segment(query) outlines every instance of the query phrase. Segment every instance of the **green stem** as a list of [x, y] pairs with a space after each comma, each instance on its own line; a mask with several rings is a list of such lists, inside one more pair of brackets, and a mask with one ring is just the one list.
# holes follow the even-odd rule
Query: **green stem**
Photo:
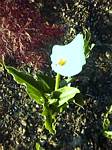
[[55, 87], [55, 91], [59, 88], [60, 80], [60, 74], [57, 73], [56, 78]]

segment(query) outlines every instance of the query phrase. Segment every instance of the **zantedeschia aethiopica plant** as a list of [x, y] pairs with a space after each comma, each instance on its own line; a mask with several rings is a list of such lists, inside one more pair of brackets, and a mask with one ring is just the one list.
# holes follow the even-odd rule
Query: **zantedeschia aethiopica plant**
[[[90, 50], [88, 45], [90, 44], [90, 41], [85, 39], [82, 34], [78, 34], [72, 42], [67, 45], [61, 46], [63, 45], [54, 45], [52, 50], [51, 59], [52, 63], [51, 66], [52, 70], [56, 72], [57, 73], [56, 78], [48, 76], [38, 73], [37, 74], [35, 79], [32, 75], [31, 75], [27, 73], [19, 71], [13, 67], [7, 66], [4, 65], [6, 69], [14, 78], [19, 84], [22, 84], [26, 86], [26, 90], [30, 97], [35, 100], [38, 104], [42, 106], [42, 114], [44, 117], [44, 122], [45, 128], [50, 131], [49, 132], [53, 134], [57, 131], [55, 130], [56, 122], [56, 118], [58, 114], [59, 113], [63, 111], [71, 100], [75, 100], [75, 98], [76, 94], [80, 93], [79, 89], [75, 87], [71, 87], [68, 80], [65, 81], [64, 75], [67, 79], [67, 77], [72, 77], [77, 74], [81, 72], [82, 68], [86, 63], [86, 54], [88, 54], [89, 50]], [[62, 78], [59, 78], [61, 74]]]

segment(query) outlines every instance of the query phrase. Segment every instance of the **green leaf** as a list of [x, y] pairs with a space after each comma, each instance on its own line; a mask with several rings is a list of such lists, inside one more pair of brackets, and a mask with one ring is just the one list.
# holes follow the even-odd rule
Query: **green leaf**
[[43, 78], [43, 77], [37, 74], [35, 75], [37, 75], [37, 79], [39, 83], [42, 87], [40, 87], [44, 89], [42, 90], [45, 92], [50, 92], [51, 90], [50, 91], [50, 86], [48, 84]]
[[54, 123], [55, 117], [52, 113], [51, 109], [49, 108], [47, 104], [43, 106], [43, 110], [42, 115], [44, 116], [45, 120], [44, 124], [46, 129], [49, 130], [50, 133], [54, 134], [56, 131], [55, 132], [55, 127]]
[[36, 150], [45, 150], [45, 149], [41, 147], [39, 143], [36, 143]]
[[40, 144], [36, 143], [36, 150], [40, 150]]
[[35, 100], [38, 104], [43, 104], [45, 98], [44, 97], [43, 91], [41, 90], [43, 90], [39, 82], [32, 77], [31, 75], [24, 72], [19, 71], [16, 69], [12, 67], [6, 66], [5, 67], [6, 69], [8, 73], [9, 73], [13, 76], [14, 80], [18, 83], [26, 86], [26, 90], [30, 97]]
[[104, 114], [103, 127], [103, 132], [106, 137], [110, 139], [112, 139], [112, 133], [111, 129], [108, 128], [111, 128], [112, 124], [112, 123], [109, 118], [109, 115], [112, 115], [112, 105], [111, 105], [108, 111]]
[[110, 125], [110, 121], [109, 121], [108, 117], [105, 117], [103, 123], [103, 130], [107, 131]]
[[104, 131], [104, 134], [107, 138], [112, 139], [112, 131]]
[[3, 69], [3, 65], [4, 64], [0, 63], [0, 72], [3, 71], [4, 67]]
[[38, 73], [37, 75], [36, 73], [37, 79], [40, 79], [43, 83], [44, 81], [45, 86], [46, 86], [52, 90], [50, 91], [53, 91], [55, 86], [55, 79], [50, 76], [42, 74], [43, 73]]
[[68, 85], [68, 84], [73, 82], [74, 80], [75, 82], [75, 78], [73, 77], [67, 77], [69, 78], [62, 79], [60, 82], [60, 87], [63, 87]]
[[67, 107], [67, 103], [65, 103], [59, 107], [57, 108], [59, 108], [59, 112], [62, 113]]
[[103, 130], [106, 131], [107, 131], [110, 125], [110, 121], [108, 117], [109, 114], [112, 114], [112, 104], [109, 109], [104, 115], [103, 126]]
[[80, 93], [79, 89], [72, 87], [64, 86], [66, 87], [61, 88], [56, 91], [55, 90], [53, 94], [54, 96], [55, 97], [59, 99], [59, 103], [58, 107], [62, 106], [65, 102], [66, 103], [71, 99], [78, 93]]
[[84, 46], [85, 52], [84, 52], [87, 59], [89, 56], [89, 54], [92, 49], [93, 48], [95, 44], [94, 44], [91, 45], [90, 41], [91, 43], [91, 34], [90, 30], [85, 29], [84, 33], [85, 35], [84, 42]]
[[49, 104], [53, 104], [57, 103], [57, 99], [53, 99], [49, 98], [48, 100]]
[[0, 56], [0, 72], [4, 70], [4, 56]]
[[81, 93], [77, 93], [74, 98], [75, 100], [75, 104], [83, 108], [84, 102], [83, 97]]

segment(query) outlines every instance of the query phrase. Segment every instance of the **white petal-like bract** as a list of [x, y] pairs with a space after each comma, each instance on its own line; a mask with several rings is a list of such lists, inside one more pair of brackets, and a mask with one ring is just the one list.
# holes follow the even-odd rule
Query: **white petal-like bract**
[[84, 41], [83, 36], [82, 34], [78, 34], [69, 44], [65, 45], [57, 45], [53, 46], [51, 57], [52, 65], [51, 63], [52, 70], [53, 70], [57, 73], [58, 73], [63, 76], [69, 76], [67, 77], [73, 76], [81, 72], [82, 68], [82, 67], [86, 62], [84, 52]]

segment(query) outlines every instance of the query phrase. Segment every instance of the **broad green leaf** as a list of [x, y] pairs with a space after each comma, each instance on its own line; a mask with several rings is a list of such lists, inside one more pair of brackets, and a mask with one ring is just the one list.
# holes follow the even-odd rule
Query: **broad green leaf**
[[68, 77], [66, 80], [66, 78], [61, 80], [60, 83], [60, 87], [63, 87], [68, 85], [68, 84], [73, 82], [74, 80], [75, 82], [75, 78], [73, 77]]
[[38, 78], [40, 83], [43, 87], [44, 92], [49, 92], [50, 91], [50, 87], [49, 86], [43, 79], [39, 77], [40, 78]]
[[67, 103], [65, 103], [59, 107], [59, 112], [62, 113], [67, 107]]
[[54, 119], [55, 118], [52, 113], [51, 109], [47, 106], [47, 104], [43, 106], [43, 110], [42, 115], [44, 116], [45, 120], [44, 124], [46, 129], [49, 130], [50, 133], [54, 134], [55, 132]]
[[51, 91], [53, 91], [55, 86], [55, 79], [50, 76], [42, 74], [43, 73], [37, 73], [36, 75], [38, 80], [39, 79], [44, 83], [42, 84], [46, 84], [44, 85], [51, 89]]
[[55, 93], [53, 93], [56, 98], [59, 98], [59, 103], [58, 107], [62, 106], [65, 102], [66, 103], [71, 99], [78, 93], [80, 93], [79, 89], [72, 87], [64, 86], [66, 87], [61, 88], [56, 91], [53, 92]]
[[33, 78], [30, 74], [26, 74], [25, 72], [18, 71], [18, 70], [12, 67], [7, 66], [7, 68], [5, 65], [5, 67], [8, 72], [9, 73], [13, 76], [14, 80], [18, 83], [26, 86], [26, 90], [31, 98], [35, 100], [38, 104], [43, 104], [44, 100], [43, 92], [41, 91], [43, 90], [40, 85], [38, 81]]
[[53, 104], [57, 102], [57, 99], [53, 98], [51, 93], [49, 94], [50, 93], [45, 93], [45, 97], [47, 98], [49, 105]]
[[75, 102], [75, 104], [83, 108], [84, 102], [83, 97], [81, 93], [77, 93], [74, 98]]

